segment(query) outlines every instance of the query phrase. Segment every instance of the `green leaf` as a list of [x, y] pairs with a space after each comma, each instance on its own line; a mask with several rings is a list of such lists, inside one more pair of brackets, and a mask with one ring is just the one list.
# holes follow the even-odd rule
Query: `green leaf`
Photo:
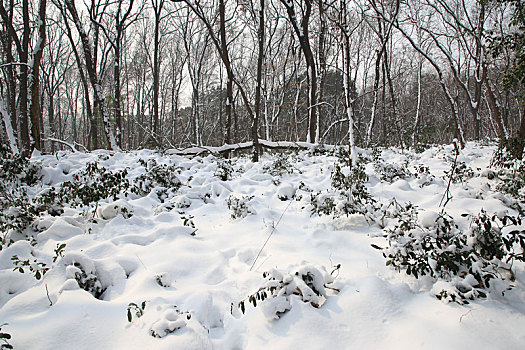
[[132, 315], [130, 310], [128, 307], [127, 312], [127, 316], [128, 322], [131, 322], [132, 320]]
[[0, 333], [0, 338], [3, 339], [11, 339], [11, 335], [6, 333]]
[[239, 304], [240, 307], [243, 314], [245, 313], [245, 306], [243, 301], [242, 300]]

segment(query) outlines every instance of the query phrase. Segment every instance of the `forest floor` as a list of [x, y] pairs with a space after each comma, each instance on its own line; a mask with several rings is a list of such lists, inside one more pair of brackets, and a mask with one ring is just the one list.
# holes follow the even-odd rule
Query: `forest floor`
[[[8, 342], [16, 349], [293, 349], [458, 349], [523, 349], [525, 342], [525, 264], [516, 260], [512, 267], [514, 280], [492, 283], [485, 298], [474, 298], [467, 305], [436, 297], [436, 285], [449, 282], [427, 276], [415, 277], [386, 265], [381, 248], [389, 246], [385, 232], [400, 222], [394, 217], [379, 218], [372, 208], [368, 214], [324, 215], [315, 208], [333, 193], [333, 175], [338, 168], [348, 176], [349, 168], [334, 154], [303, 151], [284, 154], [264, 154], [258, 164], [243, 156], [226, 161], [213, 156], [186, 158], [146, 150], [123, 153], [99, 152], [33, 156], [31, 163], [40, 166], [41, 181], [27, 189], [30, 199], [70, 181], [89, 181], [88, 162], [113, 173], [127, 169], [123, 176], [137, 187], [135, 192], [123, 188], [117, 199], [109, 198], [85, 205], [66, 204], [63, 210], [43, 212], [21, 236], [11, 235], [15, 242], [0, 252], [0, 324], [2, 333], [12, 335]], [[366, 174], [365, 188], [378, 206], [411, 203], [417, 207], [417, 223], [428, 228], [443, 210], [443, 199], [455, 157], [453, 146], [436, 146], [419, 153], [394, 149], [374, 151], [360, 150]], [[470, 142], [456, 160], [457, 177], [451, 183], [445, 210], [461, 230], [469, 230], [471, 219], [484, 210], [489, 214], [517, 216], [517, 202], [523, 204], [523, 190], [515, 196], [495, 190], [499, 180], [489, 163], [497, 147]], [[37, 270], [46, 275], [35, 278]]]

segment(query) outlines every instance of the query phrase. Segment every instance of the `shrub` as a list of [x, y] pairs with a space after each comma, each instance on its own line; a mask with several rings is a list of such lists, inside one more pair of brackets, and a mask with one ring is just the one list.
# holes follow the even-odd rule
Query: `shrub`
[[217, 163], [217, 168], [214, 174], [217, 177], [223, 181], [227, 181], [231, 179], [232, 175], [235, 171], [232, 164], [231, 160], [218, 160]]
[[368, 219], [372, 219], [376, 211], [375, 205], [375, 201], [366, 189], [365, 183], [368, 179], [361, 162], [357, 165], [351, 168], [349, 175], [345, 175], [340, 166], [336, 164], [331, 176], [332, 182], [332, 188], [325, 192], [319, 192], [310, 196], [310, 202], [312, 206], [311, 213], [321, 215], [332, 215], [336, 217], [358, 213], [363, 215]]
[[74, 262], [72, 265], [66, 266], [66, 271], [68, 275], [72, 275], [81, 289], [83, 289], [93, 295], [96, 299], [101, 299], [103, 294], [105, 291], [95, 272], [87, 269], [82, 266], [79, 262]]
[[160, 319], [153, 323], [150, 329], [150, 335], [156, 338], [162, 338], [174, 332], [179, 329], [183, 328], [187, 325], [186, 320], [191, 320], [191, 314], [188, 312], [183, 312], [178, 309], [177, 306], [173, 306], [165, 311], [163, 315]]
[[[262, 274], [266, 282], [257, 291], [238, 303], [237, 307], [244, 314], [246, 310], [246, 303], [252, 304], [256, 308], [258, 304], [262, 305], [263, 312], [268, 319], [277, 319], [291, 308], [290, 298], [294, 296], [316, 308], [321, 307], [327, 298], [326, 288], [335, 289], [330, 287], [334, 280], [332, 276], [323, 268], [319, 269], [310, 265], [306, 265], [296, 268], [290, 273], [274, 269]], [[232, 303], [231, 314], [234, 312]]]
[[525, 230], [514, 230], [504, 233], [502, 228], [515, 227], [521, 224], [521, 218], [507, 215], [496, 215], [490, 216], [483, 210], [476, 216], [472, 217], [469, 229], [465, 232], [460, 231], [452, 217], [443, 212], [436, 217], [434, 225], [428, 228], [421, 227], [417, 222], [417, 217], [412, 210], [408, 210], [400, 216], [394, 228], [385, 230], [389, 246], [384, 249], [373, 244], [374, 248], [383, 249], [383, 255], [387, 258], [387, 264], [399, 271], [403, 271], [417, 278], [428, 274], [439, 281], [432, 290], [439, 299], [467, 304], [467, 300], [486, 296], [492, 280], [496, 279], [505, 283], [510, 288], [514, 287], [509, 283], [515, 279], [511, 268], [515, 260], [524, 261], [523, 253], [525, 249]]
[[43, 275], [45, 275], [50, 268], [44, 263], [37, 261], [37, 259], [33, 259], [21, 260], [17, 255], [13, 255], [11, 259], [16, 266], [12, 271], [17, 271], [24, 274], [25, 270], [23, 269], [28, 269], [32, 273], [37, 280], [41, 279]]
[[100, 200], [111, 198], [116, 201], [121, 194], [126, 195], [130, 186], [129, 182], [126, 178], [127, 174], [127, 170], [111, 172], [103, 167], [99, 167], [97, 162], [87, 164], [86, 168], [73, 175], [73, 180], [62, 183], [58, 190], [54, 186], [34, 199], [39, 206], [39, 212], [58, 206], [61, 207], [66, 203], [73, 207], [84, 206], [99, 202]]
[[301, 172], [297, 169], [290, 163], [288, 155], [283, 153], [279, 153], [275, 155], [273, 162], [270, 163], [263, 166], [263, 172], [275, 176], [282, 176], [285, 174], [291, 174], [295, 171]]
[[1, 325], [0, 326], [0, 338], [2, 341], [2, 345], [1, 343], [0, 349], [13, 349], [13, 347], [9, 342], [10, 338], [11, 340], [11, 335], [8, 333], [6, 333], [2, 332], [2, 327], [3, 327], [8, 324], [5, 323]]
[[228, 208], [231, 212], [231, 218], [234, 219], [243, 218], [250, 214], [255, 214], [255, 210], [250, 207], [249, 203], [255, 196], [242, 196], [242, 198], [238, 198], [231, 194], [227, 200], [227, 204]]
[[380, 175], [380, 179], [387, 182], [392, 183], [397, 180], [402, 179], [408, 178], [412, 175], [408, 169], [408, 164], [401, 164], [379, 162], [375, 162], [374, 167], [377, 174]]
[[447, 179], [450, 177], [453, 184], [454, 183], [464, 182], [464, 181], [474, 177], [476, 175], [473, 169], [465, 164], [466, 163], [461, 161], [456, 163], [456, 166], [449, 171], [445, 171], [445, 175], [444, 178]]
[[133, 310], [136, 317], [139, 318], [143, 316], [146, 305], [146, 301], [143, 301], [140, 305], [140, 306], [135, 303], [129, 303], [127, 309], [127, 316], [128, 322], [132, 322], [133, 317], [132, 312]]
[[[139, 162], [144, 167], [146, 172], [135, 179], [132, 186], [131, 191], [136, 194], [143, 196], [148, 195], [154, 188], [159, 187], [168, 190], [175, 191], [179, 189], [182, 184], [180, 180], [176, 175], [181, 173], [181, 168], [173, 165], [158, 164], [153, 158], [147, 162], [141, 159]], [[158, 193], [159, 199], [160, 199], [163, 193]]]
[[27, 191], [28, 187], [32, 186], [40, 180], [40, 166], [30, 163], [29, 158], [22, 154], [12, 154], [4, 145], [0, 145], [0, 250], [12, 243], [8, 236], [9, 231], [23, 232], [34, 220], [37, 213], [30, 200]]
[[[516, 198], [523, 198], [525, 194], [525, 161], [516, 157], [512, 150], [515, 146], [512, 140], [509, 140], [507, 144], [502, 144], [495, 153], [490, 164], [498, 169], [498, 177], [500, 181], [496, 187], [498, 191], [509, 194]], [[507, 150], [510, 146], [511, 150]]]

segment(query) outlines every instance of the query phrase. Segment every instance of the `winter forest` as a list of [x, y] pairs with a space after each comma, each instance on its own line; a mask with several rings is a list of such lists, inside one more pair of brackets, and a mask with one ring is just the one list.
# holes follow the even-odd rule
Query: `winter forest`
[[18, 149], [51, 152], [73, 145], [76, 149], [99, 149], [182, 148], [191, 145], [217, 146], [248, 141], [308, 141], [313, 143], [346, 144], [352, 137], [357, 146], [398, 146], [404, 148], [449, 142], [456, 137], [463, 146], [466, 141], [525, 135], [523, 97], [523, 42], [523, 3], [514, 0], [472, 1], [463, 0], [443, 1], [173, 1], [153, 0], [105, 1], [9, 1], [1, 3], [2, 43], [0, 84], [3, 139]]
[[264, 348], [343, 349], [521, 349], [525, 340], [525, 4], [518, 0], [0, 0], [0, 349], [259, 349]]

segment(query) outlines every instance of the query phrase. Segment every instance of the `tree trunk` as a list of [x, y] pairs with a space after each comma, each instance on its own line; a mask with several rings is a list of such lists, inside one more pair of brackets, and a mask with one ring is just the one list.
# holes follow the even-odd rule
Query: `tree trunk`
[[28, 107], [29, 97], [28, 87], [29, 79], [28, 55], [30, 36], [29, 5], [27, 0], [22, 1], [23, 10], [22, 8], [23, 25], [22, 48], [21, 52], [19, 52], [20, 63], [21, 63], [20, 69], [21, 71], [19, 80], [20, 82], [19, 93], [20, 127], [23, 152], [30, 153], [31, 150], [31, 146], [29, 130]]
[[342, 59], [344, 91], [344, 100], [345, 112], [348, 124], [348, 143], [350, 155], [350, 162], [351, 166], [356, 166], [357, 162], [357, 157], [355, 149], [355, 144], [353, 126], [354, 119], [353, 102], [351, 91], [352, 78], [351, 77], [350, 39], [349, 34], [347, 31], [347, 5], [346, 0], [341, 0], [342, 24], [341, 32], [343, 41], [342, 46], [343, 52]]
[[164, 0], [160, 0], [159, 2], [153, 0], [152, 2], [154, 9], [155, 20], [154, 37], [153, 76], [153, 134], [158, 135], [160, 128], [159, 121], [159, 99], [160, 77], [160, 65], [159, 60], [160, 40], [159, 38], [160, 34], [160, 30], [161, 12], [164, 4]]
[[376, 122], [376, 117], [378, 101], [379, 85], [380, 77], [381, 57], [384, 50], [376, 50], [377, 57], [375, 63], [375, 74], [373, 92], [373, 100], [372, 107], [371, 116], [366, 138], [366, 145], [370, 147], [372, 137], [372, 133], [374, 126]]
[[101, 115], [105, 133], [111, 150], [117, 151], [119, 148], [114, 135], [111, 129], [109, 112], [107, 108], [101, 86], [96, 76], [94, 63], [88, 36], [81, 24], [74, 2], [74, 0], [65, 0], [67, 8], [71, 14], [81, 40], [83, 48], [84, 56], [86, 63], [86, 67], [91, 84], [94, 91], [95, 102], [99, 108], [99, 111]]
[[307, 76], [309, 84], [308, 95], [309, 104], [308, 115], [308, 127], [307, 142], [319, 143], [319, 130], [317, 126], [317, 77], [314, 56], [311, 49], [309, 37], [309, 21], [311, 13], [312, 4], [312, 0], [304, 0], [306, 8], [306, 10], [303, 15], [300, 25], [297, 21], [297, 17], [295, 11], [293, 1], [281, 0], [281, 2], [286, 8], [289, 19], [296, 34], [299, 40], [302, 51], [305, 57], [307, 68]]
[[11, 119], [4, 103], [4, 99], [0, 95], [0, 115], [3, 121], [4, 126], [9, 143], [11, 150], [14, 154], [15, 154], [19, 153], [18, 148], [13, 130], [11, 126]]
[[414, 125], [414, 128], [412, 136], [412, 146], [415, 150], [417, 143], [418, 128], [419, 128], [421, 109], [421, 93], [422, 83], [421, 79], [422, 71], [422, 63], [420, 59], [418, 63], [417, 80], [417, 98], [416, 113]]
[[41, 151], [40, 126], [41, 111], [40, 106], [40, 63], [42, 58], [46, 37], [46, 0], [40, 0], [38, 16], [38, 37], [33, 54], [33, 64], [30, 79], [30, 89], [31, 93], [30, 110], [31, 130], [33, 141], [33, 145], [37, 150]]
[[255, 97], [255, 117], [253, 118], [252, 129], [252, 139], [254, 143], [254, 147], [252, 160], [256, 163], [259, 159], [259, 151], [258, 128], [258, 121], [260, 120], [261, 112], [261, 95], [262, 75], [263, 63], [265, 34], [264, 31], [264, 16], [265, 0], [260, 0], [259, 17], [258, 40], [258, 49], [257, 72], [256, 90]]

